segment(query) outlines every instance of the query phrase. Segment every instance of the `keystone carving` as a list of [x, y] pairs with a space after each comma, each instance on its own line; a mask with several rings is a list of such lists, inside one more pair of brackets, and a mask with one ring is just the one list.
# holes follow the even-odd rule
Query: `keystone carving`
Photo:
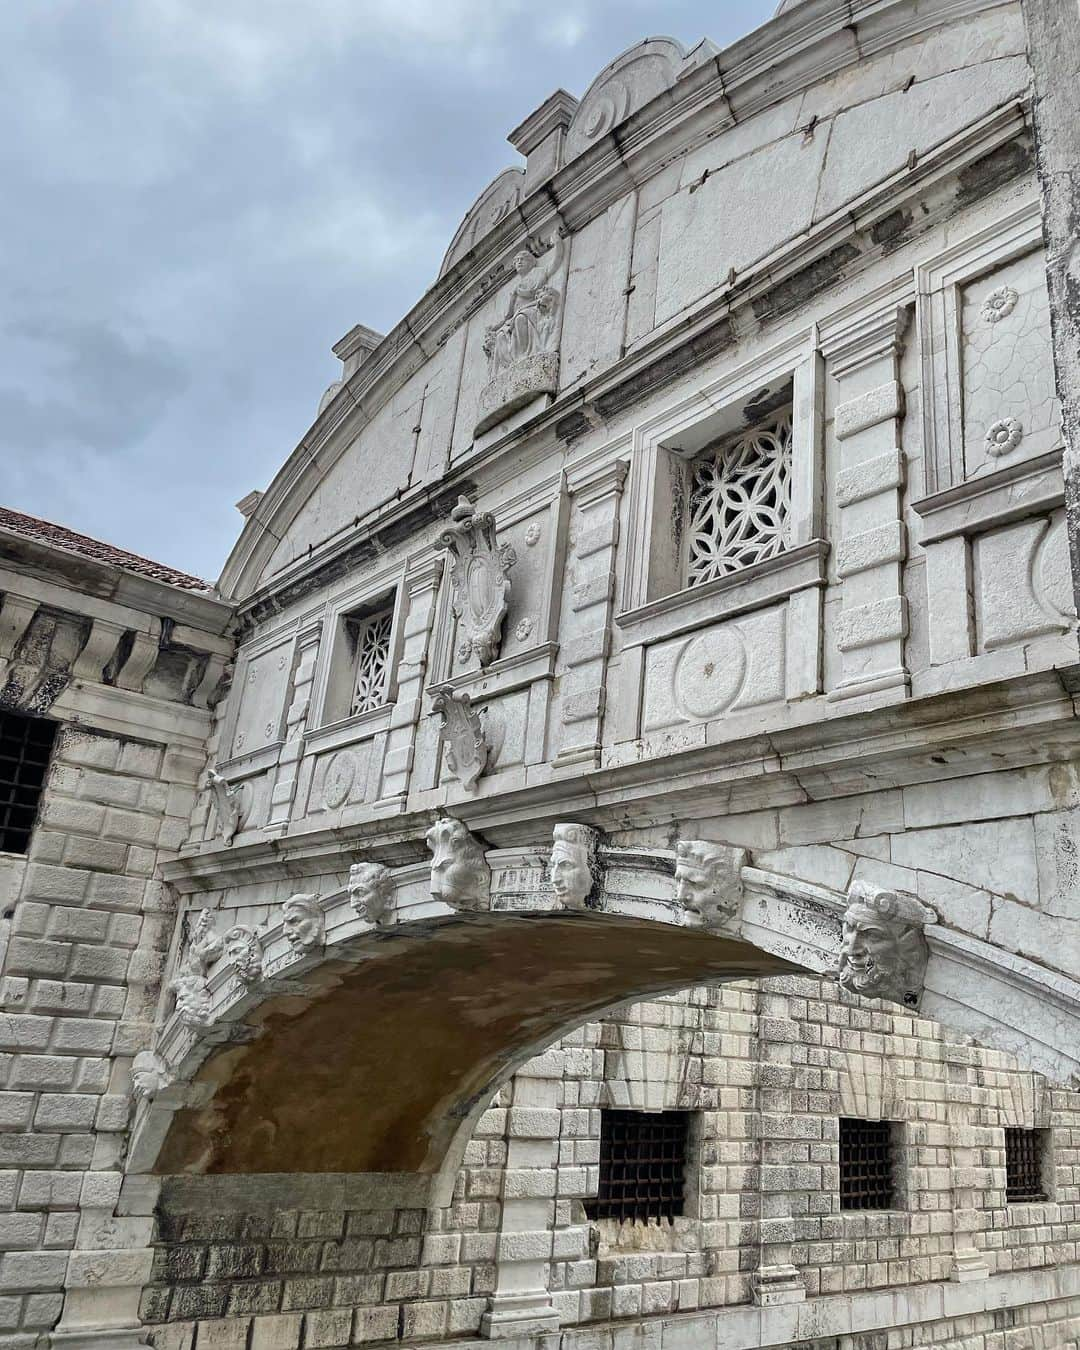
[[922, 994], [929, 949], [924, 930], [927, 923], [936, 922], [936, 914], [913, 896], [887, 890], [862, 882], [854, 882], [848, 892], [848, 907], [843, 918], [843, 933], [838, 965], [838, 982], [845, 990], [865, 997], [886, 999], [909, 1008], [917, 1008]]
[[565, 234], [557, 232], [548, 251], [540, 259], [524, 248], [512, 260], [515, 274], [501, 319], [487, 328], [482, 347], [488, 361], [488, 382], [480, 394], [479, 417], [474, 434], [480, 434], [541, 394], [558, 391], [559, 357], [557, 349], [561, 295], [549, 282], [561, 265], [565, 254]]
[[350, 903], [357, 915], [381, 927], [389, 926], [394, 920], [393, 900], [394, 885], [391, 873], [387, 867], [377, 862], [361, 862], [351, 866], [347, 886]]
[[457, 911], [480, 912], [490, 909], [491, 874], [482, 844], [472, 835], [461, 821], [447, 816], [436, 821], [426, 834], [426, 841], [433, 855], [431, 874], [431, 894], [434, 899], [441, 901]]
[[223, 948], [222, 937], [215, 931], [209, 910], [201, 910], [194, 923], [186, 952], [169, 987], [174, 996], [176, 1011], [183, 1024], [195, 1028], [203, 1028], [211, 1024], [211, 999], [208, 985], [207, 974], [210, 964], [221, 955]]
[[741, 874], [747, 860], [746, 850], [728, 845], [698, 840], [678, 841], [676, 849], [675, 890], [676, 898], [689, 914], [696, 916], [705, 927], [720, 927], [737, 917], [743, 894]]
[[553, 828], [553, 844], [550, 857], [550, 871], [553, 890], [564, 908], [581, 910], [586, 909], [590, 898], [594, 898], [600, 880], [600, 871], [597, 855], [599, 836], [597, 831], [585, 825], [574, 823], [558, 823]]
[[241, 789], [236, 785], [231, 785], [217, 770], [211, 769], [208, 773], [208, 782], [214, 797], [218, 821], [218, 828], [225, 846], [231, 846], [240, 825], [242, 812]]
[[511, 585], [508, 572], [516, 562], [516, 554], [510, 544], [497, 545], [495, 520], [490, 512], [475, 512], [471, 503], [463, 495], [451, 512], [451, 522], [436, 541], [452, 553], [451, 578], [453, 612], [460, 625], [462, 643], [467, 641], [483, 667], [490, 665], [498, 656], [504, 618], [508, 608]]
[[249, 986], [261, 980], [263, 963], [263, 949], [261, 940], [255, 929], [247, 925], [235, 925], [226, 932], [223, 939], [224, 948], [223, 955], [224, 959], [235, 967], [238, 978], [243, 985]]
[[293, 951], [302, 956], [324, 945], [325, 917], [317, 894], [297, 894], [284, 901], [282, 913], [283, 933]]
[[173, 1081], [173, 1075], [163, 1060], [154, 1051], [144, 1050], [135, 1055], [131, 1069], [132, 1093], [136, 1100], [148, 1099], [170, 1086]]
[[435, 692], [432, 701], [433, 710], [441, 715], [440, 737], [446, 746], [448, 768], [467, 791], [474, 791], [477, 781], [486, 768], [490, 752], [479, 715], [472, 707], [469, 693], [444, 688]]

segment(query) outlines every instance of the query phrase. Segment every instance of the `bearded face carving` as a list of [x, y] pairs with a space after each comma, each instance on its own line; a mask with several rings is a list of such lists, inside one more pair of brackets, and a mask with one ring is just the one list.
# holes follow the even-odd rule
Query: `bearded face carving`
[[586, 825], [564, 823], [555, 825], [553, 832], [553, 844], [550, 859], [550, 870], [553, 889], [564, 908], [583, 909], [597, 882], [598, 871], [597, 858], [598, 833]]
[[437, 821], [427, 833], [426, 840], [433, 857], [431, 872], [431, 893], [434, 899], [442, 901], [456, 910], [477, 912], [489, 909], [491, 875], [482, 845], [467, 829], [462, 822], [452, 818], [444, 818]]
[[244, 985], [254, 984], [262, 977], [263, 953], [261, 940], [254, 929], [246, 925], [236, 925], [228, 930], [223, 937], [224, 948], [223, 957], [225, 961], [235, 966], [237, 976]]
[[164, 1061], [155, 1052], [144, 1050], [134, 1056], [131, 1070], [132, 1088], [133, 1096], [138, 1100], [149, 1098], [168, 1087], [172, 1082], [172, 1075]]
[[316, 894], [298, 894], [285, 901], [282, 912], [283, 933], [293, 951], [302, 955], [322, 946], [325, 932], [325, 919]]
[[348, 890], [351, 905], [357, 915], [376, 925], [387, 926], [394, 921], [393, 901], [394, 885], [392, 876], [388, 868], [378, 862], [359, 862], [350, 868]]
[[843, 932], [838, 965], [838, 982], [846, 991], [866, 997], [887, 999], [909, 1008], [916, 1008], [921, 997], [929, 951], [924, 929], [936, 916], [915, 897], [857, 882], [848, 889], [849, 904], [843, 919]]
[[706, 841], [685, 840], [678, 843], [676, 854], [675, 884], [676, 898], [690, 914], [697, 916], [704, 926], [719, 926], [737, 916], [742, 897], [741, 871], [746, 862], [746, 850]]
[[170, 983], [169, 987], [174, 996], [176, 1012], [184, 1025], [194, 1028], [203, 1028], [210, 1025], [211, 1019], [212, 1000], [206, 976], [189, 968], [180, 970]]

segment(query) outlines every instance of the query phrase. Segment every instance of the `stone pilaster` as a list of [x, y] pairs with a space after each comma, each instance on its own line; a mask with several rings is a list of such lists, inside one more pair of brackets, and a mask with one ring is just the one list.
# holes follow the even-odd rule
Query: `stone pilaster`
[[379, 806], [384, 807], [405, 801], [414, 758], [416, 734], [421, 716], [421, 703], [443, 564], [442, 556], [435, 556], [406, 574], [401, 650], [397, 665], [396, 695], [386, 738]]
[[276, 780], [272, 792], [269, 817], [265, 832], [278, 835], [286, 830], [291, 816], [304, 747], [304, 733], [307, 723], [322, 623], [317, 623], [301, 630], [297, 638], [296, 659], [292, 688], [292, 696], [287, 714], [284, 742], [279, 755]]
[[908, 676], [904, 661], [904, 643], [907, 633], [906, 603], [902, 589], [902, 564], [907, 550], [902, 515], [903, 462], [900, 441], [903, 396], [898, 366], [908, 309], [892, 304], [885, 310], [862, 318], [825, 349], [829, 373], [835, 383], [834, 435], [838, 446], [836, 493], [839, 525], [834, 557], [837, 577], [842, 584], [842, 607], [836, 623], [836, 643], [843, 657], [839, 682], [829, 693], [830, 699], [843, 699], [907, 688]]
[[599, 759], [605, 700], [605, 674], [610, 643], [615, 560], [619, 533], [619, 506], [628, 466], [624, 461], [615, 461], [577, 473], [571, 469], [566, 478], [572, 506], [571, 529], [572, 544], [566, 592], [564, 596], [560, 661], [564, 671], [560, 681], [560, 721], [556, 765], [595, 765]]

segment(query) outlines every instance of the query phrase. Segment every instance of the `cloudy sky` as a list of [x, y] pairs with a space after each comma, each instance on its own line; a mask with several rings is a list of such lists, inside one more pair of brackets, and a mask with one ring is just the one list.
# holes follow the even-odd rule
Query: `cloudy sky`
[[774, 0], [238, 0], [11, 0], [0, 6], [0, 173], [0, 504], [42, 516], [215, 579], [242, 523], [233, 502], [268, 481], [311, 422], [322, 391], [341, 369], [328, 348], [357, 321], [386, 332], [434, 280], [444, 250], [467, 207], [496, 171], [518, 161], [504, 135], [560, 84], [579, 96], [606, 61], [649, 32], [727, 44], [769, 16]]

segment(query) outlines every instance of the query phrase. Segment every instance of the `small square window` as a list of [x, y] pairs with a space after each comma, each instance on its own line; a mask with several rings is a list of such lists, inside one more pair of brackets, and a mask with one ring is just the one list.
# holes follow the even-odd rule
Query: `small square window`
[[842, 1118], [839, 1123], [840, 1173], [840, 1207], [842, 1211], [885, 1210], [895, 1207], [895, 1175], [894, 1140], [895, 1128], [892, 1122]]
[[1017, 1203], [1046, 1200], [1048, 1196], [1045, 1180], [1047, 1149], [1046, 1151], [1046, 1130], [1006, 1127], [1005, 1132], [1006, 1174], [1006, 1203]]
[[0, 852], [24, 854], [28, 851], [31, 835], [36, 819], [56, 732], [56, 723], [11, 712], [0, 712]]
[[597, 1197], [584, 1204], [589, 1219], [637, 1220], [642, 1222], [670, 1220], [683, 1214], [689, 1119], [688, 1113], [676, 1111], [654, 1113], [623, 1110], [607, 1110], [602, 1113], [599, 1187]]
[[347, 620], [351, 640], [354, 646], [353, 684], [350, 715], [357, 715], [382, 706], [386, 702], [390, 660], [390, 649], [393, 621], [393, 608], [387, 608], [364, 617]]

